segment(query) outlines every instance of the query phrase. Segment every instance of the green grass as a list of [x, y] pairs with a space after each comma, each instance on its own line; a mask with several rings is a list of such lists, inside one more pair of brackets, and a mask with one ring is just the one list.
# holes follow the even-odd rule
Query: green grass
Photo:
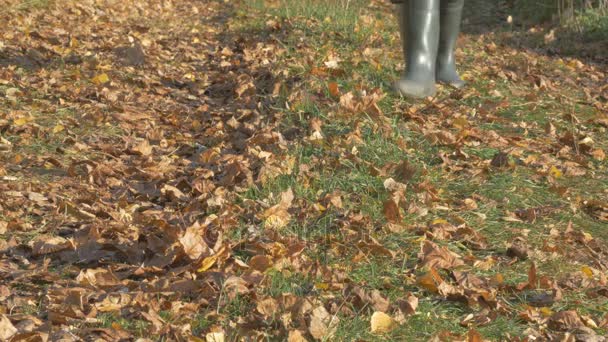
[[[487, 237], [490, 249], [475, 252], [460, 241], [434, 241], [463, 256], [468, 255], [481, 260], [489, 256], [499, 259], [496, 266], [487, 271], [468, 266], [462, 268], [481, 279], [503, 275], [506, 285], [516, 285], [527, 280], [527, 272], [532, 261], [537, 261], [538, 274], [559, 278], [584, 266], [560, 256], [554, 258], [532, 255], [529, 260], [510, 263], [504, 256], [508, 244], [513, 238], [526, 234], [531, 252], [540, 250], [553, 227], [563, 231], [569, 222], [597, 237], [608, 238], [604, 223], [596, 221], [581, 211], [574, 213], [570, 205], [576, 196], [587, 198], [606, 196], [602, 186], [608, 179], [605, 162], [596, 162], [595, 177], [563, 177], [555, 182], [570, 189], [570, 198], [561, 198], [551, 191], [552, 183], [537, 169], [518, 161], [538, 152], [522, 146], [522, 156], [511, 156], [511, 166], [495, 169], [484, 165], [503, 149], [479, 141], [457, 147], [434, 145], [422, 132], [429, 128], [459, 132], [450, 122], [455, 110], [482, 133], [493, 130], [502, 135], [538, 139], [546, 138], [544, 127], [550, 120], [561, 133], [572, 130], [591, 131], [585, 127], [563, 119], [564, 114], [575, 112], [584, 123], [598, 112], [584, 103], [567, 108], [549, 92], [532, 90], [529, 85], [477, 75], [468, 84], [475, 94], [463, 100], [450, 99], [450, 90], [443, 87], [436, 104], [449, 106], [447, 113], [430, 104], [422, 115], [434, 116], [437, 120], [422, 123], [407, 119], [403, 112], [419, 103], [397, 97], [390, 89], [391, 80], [397, 77], [401, 56], [394, 18], [382, 17], [387, 11], [368, 8], [369, 2], [362, 0], [283, 0], [274, 2], [278, 6], [264, 7], [269, 2], [249, 0], [244, 8], [238, 9], [229, 27], [242, 37], [275, 42], [288, 51], [275, 67], [284, 71], [287, 79], [296, 79], [292, 88], [285, 87], [268, 109], [284, 113], [281, 129], [300, 127], [302, 135], [293, 140], [285, 154], [295, 158], [296, 164], [292, 173], [273, 177], [238, 194], [237, 205], [263, 209], [277, 204], [282, 192], [292, 188], [296, 199], [292, 205], [292, 221], [277, 233], [284, 238], [296, 238], [308, 242], [303, 253], [311, 264], [309, 273], [299, 272], [287, 262], [281, 270], [269, 269], [253, 295], [241, 296], [228, 300], [225, 292], [208, 308], [204, 308], [193, 317], [176, 317], [166, 310], [159, 313], [167, 322], [178, 324], [190, 322], [194, 336], [203, 336], [219, 316], [227, 331], [231, 330], [230, 322], [249, 317], [256, 309], [256, 299], [268, 296], [277, 298], [286, 293], [340, 303], [343, 293], [319, 286], [327, 281], [318, 268], [329, 267], [343, 272], [348, 282], [369, 290], [378, 289], [393, 302], [412, 291], [420, 300], [419, 309], [407, 321], [385, 336], [372, 335], [370, 331], [371, 308], [355, 309], [355, 316], [342, 316], [334, 340], [426, 340], [443, 331], [464, 335], [469, 329], [460, 325], [462, 319], [477, 310], [430, 293], [413, 282], [410, 278], [423, 272], [417, 267], [421, 237], [414, 228], [427, 227], [436, 219], [466, 224]], [[31, 112], [41, 136], [25, 141], [16, 136], [10, 138], [16, 147], [15, 153], [31, 157], [52, 156], [66, 163], [76, 158], [87, 158], [75, 152], [59, 153], [66, 139], [77, 136], [79, 142], [99, 137], [110, 141], [125, 133], [114, 125], [97, 122], [82, 122], [81, 112], [68, 108], [47, 113]], [[428, 214], [404, 213], [402, 224], [408, 228], [400, 233], [387, 233], [382, 203], [390, 196], [383, 182], [394, 175], [379, 172], [383, 167], [407, 161], [418, 170], [409, 182], [405, 202], [426, 208]], [[377, 104], [385, 114], [386, 122], [363, 113], [340, 114], [339, 104], [328, 92], [328, 82], [337, 82], [342, 93], [379, 88], [386, 96]], [[485, 337], [492, 340], [522, 336], [528, 326], [518, 321], [517, 314], [526, 304], [525, 295], [500, 292], [510, 313], [502, 315], [488, 325], [475, 328]], [[582, 292], [572, 292], [551, 308], [556, 311], [571, 308], [596, 317], [608, 310], [607, 300], [590, 301]], [[114, 314], [100, 314], [101, 327], [114, 328], [118, 325], [138, 336], [149, 336], [150, 322]], [[234, 242], [252, 238], [251, 230], [262, 240], [266, 239], [262, 220], [244, 217], [237, 227], [223, 235], [224, 240]], [[509, 211], [554, 205], [557, 209], [531, 223], [504, 220]], [[471, 70], [480, 59], [491, 59], [484, 51], [485, 42], [467, 38], [462, 67]], [[394, 259], [363, 252], [357, 244], [363, 237], [371, 237], [396, 254]], [[327, 57], [334, 53], [340, 56], [339, 72], [326, 76], [311, 75], [314, 68], [323, 68]], [[481, 106], [503, 102], [493, 89], [502, 93], [509, 103], [489, 112], [498, 119], [487, 120], [476, 114]], [[308, 141], [309, 122], [313, 119], [321, 120], [324, 139], [320, 142]], [[342, 208], [321, 208], [317, 205], [326, 195], [341, 192]], [[360, 128], [362, 143], [353, 148], [345, 139], [355, 130], [355, 123]], [[232, 256], [247, 262], [255, 251], [234, 248]], [[379, 48], [384, 52], [380, 56], [361, 58], [365, 47]], [[515, 95], [514, 90], [536, 92], [538, 96], [534, 101]], [[436, 190], [437, 199], [433, 198], [416, 186], [424, 183]], [[462, 208], [461, 201], [476, 198], [478, 208]], [[302, 96], [286, 106], [293, 89], [302, 90]], [[263, 321], [261, 329], [273, 334], [274, 321]], [[518, 55], [509, 60], [514, 65], [524, 63], [524, 56]], [[364, 216], [359, 225], [348, 220], [357, 213]], [[600, 133], [593, 131], [598, 146], [606, 146]], [[571, 97], [582, 97], [580, 91], [565, 89]], [[32, 9], [40, 5], [51, 1], [32, 1]], [[588, 18], [590, 26], [598, 25], [597, 18]], [[446, 165], [441, 157], [450, 158], [454, 165]], [[52, 133], [58, 122], [66, 127]], [[560, 65], [553, 63], [546, 69], [559, 69]], [[459, 166], [463, 169], [452, 173], [451, 167]], [[59, 267], [50, 271], [63, 272]]]
[[55, 4], [55, 0], [23, 0], [18, 3], [16, 7], [19, 10], [24, 11], [35, 10], [39, 10], [46, 9]]
[[583, 39], [590, 41], [599, 41], [608, 39], [608, 11], [595, 10], [591, 10], [578, 13], [574, 20], [572, 20], [567, 26], [574, 31], [582, 35]]
[[102, 327], [115, 329], [117, 326], [132, 333], [137, 336], [142, 337], [151, 337], [149, 331], [150, 325], [151, 324], [143, 320], [123, 317], [115, 313], [101, 313], [97, 317]]
[[[291, 187], [298, 198], [312, 206], [324, 194], [339, 190], [343, 195], [344, 210], [360, 212], [369, 217], [371, 226], [380, 227], [386, 223], [382, 211], [382, 204], [388, 194], [383, 186], [384, 176], [372, 175], [369, 164], [379, 168], [390, 163], [398, 163], [407, 160], [419, 170], [411, 183], [428, 182], [440, 191], [440, 197], [448, 201], [476, 197], [487, 199], [478, 201], [479, 208], [473, 211], [444, 212], [431, 209], [427, 217], [405, 216], [404, 223], [424, 225], [436, 218], [445, 219], [457, 215], [488, 238], [492, 250], [480, 252], [479, 256], [503, 254], [507, 243], [526, 229], [531, 250], [541, 248], [552, 226], [562, 229], [570, 221], [594, 234], [604, 235], [600, 224], [579, 212], [573, 215], [568, 208], [569, 200], [554, 195], [548, 182], [538, 175], [536, 170], [516, 163], [520, 157], [511, 157], [512, 167], [490, 170], [473, 179], [467, 174], [446, 174], [437, 153], [453, 153], [452, 147], [431, 145], [427, 138], [407, 125], [397, 111], [412, 103], [394, 96], [390, 90], [390, 79], [396, 78], [395, 64], [401, 56], [394, 33], [395, 23], [389, 21], [387, 30], [372, 36], [369, 32], [346, 32], [356, 26], [359, 10], [354, 7], [343, 13], [336, 11], [343, 2], [328, 2], [316, 7], [309, 6], [313, 1], [283, 1], [279, 8], [262, 8], [259, 1], [251, 1], [253, 8], [278, 19], [300, 34], [283, 37], [287, 53], [286, 60], [295, 61], [307, 58], [294, 47], [303, 41], [314, 54], [313, 60], [322, 61], [329, 51], [338, 51], [341, 56], [353, 56], [372, 39], [379, 39], [378, 46], [387, 51], [378, 62], [384, 67], [378, 68], [366, 61], [353, 65], [347, 58], [341, 64], [344, 75], [317, 78], [310, 75], [310, 66], [292, 70], [307, 81], [300, 85], [310, 93], [322, 93], [328, 98], [327, 82], [337, 82], [343, 94], [362, 85], [369, 89], [379, 87], [388, 95], [378, 104], [390, 119], [391, 135], [382, 135], [374, 127], [374, 122], [364, 115], [345, 118], [335, 116], [335, 105], [330, 101], [307, 98], [287, 111], [284, 127], [305, 127], [313, 117], [323, 121], [323, 133], [327, 142], [319, 144], [302, 141], [293, 145], [288, 153], [296, 157], [296, 173], [278, 178], [246, 193], [246, 198], [260, 200], [275, 196]], [[398, 261], [372, 257], [347, 268], [350, 281], [370, 289], [380, 289], [393, 300], [409, 290], [417, 293], [421, 299], [419, 311], [404, 324], [387, 336], [375, 336], [369, 333], [369, 310], [342, 319], [334, 338], [340, 340], [428, 339], [442, 330], [465, 334], [468, 329], [458, 324], [472, 310], [454, 303], [437, 300], [414, 286], [404, 284], [404, 274], [415, 265], [418, 251], [417, 236], [410, 232], [387, 234], [379, 232], [371, 234], [384, 245], [398, 252]], [[539, 90], [539, 100], [534, 102], [511, 94], [512, 83], [505, 81], [493, 83], [480, 78], [471, 81], [470, 86], [480, 93], [459, 103], [472, 110], [488, 102], [498, 103], [504, 100], [494, 96], [490, 89], [496, 89], [509, 99], [509, 106], [500, 106], [494, 114], [504, 121], [481, 122], [476, 118], [468, 118], [471, 124], [483, 130], [494, 130], [500, 134], [521, 135], [531, 139], [544, 139], [544, 126], [551, 120], [561, 132], [573, 129], [572, 123], [563, 121], [564, 107], [549, 94]], [[306, 253], [324, 265], [340, 267], [355, 255], [355, 251], [332, 251], [331, 244], [344, 238], [332, 223], [338, 213], [308, 216], [304, 221], [293, 222], [282, 232], [313, 242], [316, 249]], [[475, 328], [485, 337], [492, 339], [521, 336], [526, 328], [515, 316], [500, 316], [487, 326]], [[313, 280], [272, 271], [266, 293], [275, 296], [284, 293], [303, 293], [301, 283], [310, 287]], [[522, 262], [512, 265], [498, 265], [489, 271], [470, 270], [480, 277], [492, 277], [501, 274], [507, 284], [514, 285], [526, 281], [529, 262]], [[557, 205], [556, 210], [532, 223], [504, 221], [507, 211]], [[344, 158], [342, 154], [350, 148], [339, 144], [352, 130], [356, 120], [361, 120], [362, 144], [358, 146], [358, 158]], [[560, 275], [580, 269], [580, 265], [566, 264], [562, 258], [557, 258], [537, 264], [539, 274]], [[559, 180], [559, 184], [571, 186], [573, 193], [582, 194], [598, 193], [598, 184], [580, 177]], [[501, 149], [482, 146], [464, 147], [463, 151], [475, 159], [490, 161]], [[306, 183], [298, 173], [299, 165], [314, 164], [319, 157], [325, 161], [324, 166], [311, 170], [319, 175]], [[466, 49], [464, 63], [474, 63], [479, 57], [476, 53], [484, 50], [473, 43]], [[596, 114], [594, 110], [584, 105], [577, 105], [572, 109], [584, 121]], [[253, 17], [240, 24], [264, 31], [264, 24]], [[463, 255], [472, 252], [461, 244], [448, 242], [447, 246]], [[595, 313], [605, 307], [605, 303], [589, 304], [586, 308]], [[397, 145], [397, 140], [405, 140], [412, 150], [404, 151]], [[521, 298], [508, 298], [515, 310], [523, 303]], [[560, 304], [567, 307], [576, 300], [568, 300]], [[514, 125], [521, 122], [526, 123], [526, 129]], [[408, 193], [408, 200], [413, 200], [416, 194]], [[603, 173], [597, 182], [607, 179]], [[580, 96], [576, 90], [569, 96]]]
[[[281, 18], [290, 19], [316, 20], [319, 25], [314, 25], [321, 29], [333, 29], [340, 32], [354, 31], [360, 9], [368, 2], [364, 0], [339, 0], [333, 1], [311, 0], [304, 0], [300, 1], [286, 0], [274, 7], [269, 12]], [[249, 5], [258, 10], [267, 11], [266, 3], [262, 0], [249, 1]], [[298, 21], [302, 24], [302, 20]]]

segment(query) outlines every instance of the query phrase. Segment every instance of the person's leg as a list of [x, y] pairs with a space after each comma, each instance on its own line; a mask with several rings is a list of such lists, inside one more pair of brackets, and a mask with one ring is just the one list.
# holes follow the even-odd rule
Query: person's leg
[[441, 0], [440, 11], [440, 31], [439, 46], [437, 58], [436, 73], [436, 80], [453, 86], [457, 88], [463, 87], [465, 83], [459, 76], [456, 68], [454, 52], [456, 47], [456, 43], [460, 30], [464, 0]]
[[435, 82], [436, 65], [439, 36], [439, 10], [440, 0], [407, 0], [401, 7], [401, 14], [400, 27], [403, 43], [405, 47], [405, 56], [406, 68], [404, 74], [395, 86], [397, 91], [408, 97], [420, 98], [434, 95], [436, 91]]

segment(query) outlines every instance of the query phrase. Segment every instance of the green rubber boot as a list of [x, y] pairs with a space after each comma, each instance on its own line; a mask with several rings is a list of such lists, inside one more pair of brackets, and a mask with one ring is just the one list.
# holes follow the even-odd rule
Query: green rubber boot
[[401, 11], [400, 30], [404, 48], [406, 67], [403, 75], [395, 85], [396, 90], [404, 96], [414, 98], [421, 98], [432, 96], [436, 93], [435, 79], [438, 48], [439, 42], [440, 0], [408, 0], [399, 6]]
[[440, 25], [439, 46], [436, 64], [436, 81], [448, 84], [456, 88], [462, 88], [466, 83], [460, 78], [456, 69], [455, 58], [454, 53], [458, 36], [460, 32], [460, 28], [462, 17], [462, 12], [464, 4], [464, 0], [441, 0], [440, 11]]

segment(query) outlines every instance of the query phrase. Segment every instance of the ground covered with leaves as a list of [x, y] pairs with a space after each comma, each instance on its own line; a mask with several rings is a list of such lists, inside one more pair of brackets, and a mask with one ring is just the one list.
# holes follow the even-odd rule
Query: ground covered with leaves
[[135, 0], [2, 0], [0, 43], [0, 341], [149, 340], [182, 341], [285, 340], [530, 340], [604, 341], [608, 330], [608, 135], [608, 71], [604, 43], [558, 40], [554, 31], [524, 30], [506, 20], [508, 6], [471, 0], [457, 54], [468, 87], [460, 91], [442, 87], [436, 98], [412, 102], [392, 94], [391, 83], [403, 68], [395, 18], [389, 1], [241, 0], [237, 1]]

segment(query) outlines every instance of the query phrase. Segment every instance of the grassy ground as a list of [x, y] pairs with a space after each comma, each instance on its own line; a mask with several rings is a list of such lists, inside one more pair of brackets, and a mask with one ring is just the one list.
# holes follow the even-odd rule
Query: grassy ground
[[[0, 41], [0, 65], [12, 65], [0, 74], [0, 94], [4, 95], [0, 117], [2, 196], [0, 222], [2, 286], [14, 294], [0, 293], [0, 312], [16, 325], [26, 317], [52, 322], [54, 337], [68, 332], [111, 339], [142, 337], [161, 340], [210, 338], [212, 332], [224, 333], [231, 341], [246, 336], [278, 341], [297, 330], [312, 340], [316, 313], [306, 307], [321, 307], [340, 322], [319, 340], [387, 340], [470, 339], [477, 333], [489, 341], [529, 337], [556, 338], [585, 325], [598, 335], [608, 334], [608, 297], [588, 294], [606, 286], [608, 193], [606, 91], [606, 65], [530, 51], [509, 26], [492, 18], [467, 18], [457, 57], [468, 85], [463, 91], [442, 87], [436, 98], [411, 102], [393, 93], [390, 86], [403, 67], [396, 21], [388, 1], [244, 0], [233, 6], [222, 3], [154, 2], [137, 14], [128, 5], [111, 4], [107, 16], [88, 4], [64, 19], [48, 19], [42, 12], [63, 13], [67, 8], [58, 2], [12, 2], [11, 13], [29, 13], [58, 23], [22, 21]], [[425, 241], [431, 241], [464, 258], [463, 266], [436, 269], [447, 284], [465, 294], [449, 296], [422, 281], [433, 272], [423, 263]], [[81, 20], [82, 12], [90, 16], [76, 36], [60, 35], [62, 49], [36, 45], [45, 57], [24, 53], [38, 38], [32, 33], [22, 40], [17, 33], [36, 32], [47, 40], [52, 27]], [[416, 310], [384, 335], [370, 332], [370, 317], [377, 310], [397, 317], [399, 303], [410, 294], [420, 300]], [[131, 35], [143, 44], [148, 57], [143, 67], [121, 66], [110, 51]], [[560, 311], [575, 310], [582, 324], [555, 328]], [[525, 257], [514, 258], [507, 251], [516, 240], [526, 242]], [[550, 303], [533, 308], [531, 296], [552, 293]], [[385, 186], [389, 177], [408, 188], [402, 194]], [[72, 52], [82, 56], [83, 64], [64, 63]], [[400, 197], [394, 213], [386, 210], [395, 196]], [[470, 283], [458, 282], [459, 271], [470, 276]], [[61, 237], [62, 242], [44, 240], [41, 236]], [[261, 303], [275, 307], [269, 315]], [[366, 294], [358, 300], [349, 290]], [[133, 9], [149, 4], [135, 1]], [[289, 297], [301, 304], [288, 306]], [[293, 200], [283, 199], [291, 189]], [[380, 310], [384, 299], [392, 304]]]

